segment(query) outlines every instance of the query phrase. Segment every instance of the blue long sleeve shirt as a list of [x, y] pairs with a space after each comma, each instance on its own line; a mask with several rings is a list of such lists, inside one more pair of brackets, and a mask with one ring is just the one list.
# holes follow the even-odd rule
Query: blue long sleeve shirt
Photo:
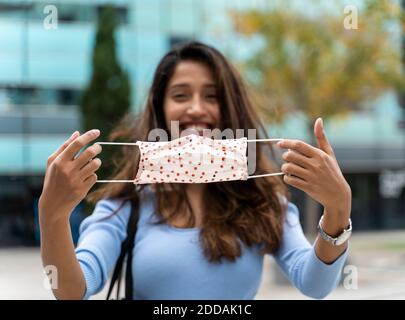
[[[264, 257], [260, 253], [259, 245], [248, 247], [243, 244], [242, 255], [233, 262], [223, 259], [221, 263], [210, 263], [204, 255], [199, 240], [200, 228], [177, 228], [168, 224], [152, 224], [157, 220], [154, 193], [146, 188], [141, 195], [140, 215], [133, 253], [134, 299], [208, 299], [254, 299], [261, 281]], [[123, 203], [119, 200], [107, 199], [98, 202], [92, 215], [85, 219], [80, 226], [80, 236], [76, 252], [86, 283], [85, 300], [103, 289], [120, 253], [121, 243], [125, 239], [127, 224], [130, 212], [130, 204], [126, 203], [117, 213], [111, 214]], [[276, 261], [290, 281], [305, 295], [315, 298], [322, 298], [329, 294], [337, 285], [340, 279], [342, 269], [348, 254], [348, 249], [332, 264], [326, 264], [317, 257], [314, 248], [304, 236], [299, 220], [299, 212], [294, 204], [288, 202], [288, 206], [281, 246], [273, 255]]]

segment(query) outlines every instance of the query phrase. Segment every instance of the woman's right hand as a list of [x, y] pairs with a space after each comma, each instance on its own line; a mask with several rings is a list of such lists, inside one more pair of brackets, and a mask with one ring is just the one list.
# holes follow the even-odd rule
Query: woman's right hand
[[68, 221], [70, 215], [73, 210], [85, 197], [97, 180], [97, 176], [95, 173], [101, 165], [101, 160], [94, 157], [100, 153], [102, 149], [100, 145], [94, 144], [86, 148], [80, 155], [76, 156], [81, 149], [100, 135], [100, 131], [95, 129], [87, 132], [82, 135], [77, 131], [48, 158], [47, 165], [42, 193], [39, 200], [39, 212], [41, 220], [54, 222], [59, 221]]

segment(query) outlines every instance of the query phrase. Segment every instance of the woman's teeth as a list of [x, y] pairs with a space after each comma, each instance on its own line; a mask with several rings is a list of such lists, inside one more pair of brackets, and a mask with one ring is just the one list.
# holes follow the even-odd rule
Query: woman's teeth
[[185, 128], [183, 129], [193, 129], [199, 131], [205, 129], [209, 129], [209, 127], [204, 125], [187, 125], [183, 127]]

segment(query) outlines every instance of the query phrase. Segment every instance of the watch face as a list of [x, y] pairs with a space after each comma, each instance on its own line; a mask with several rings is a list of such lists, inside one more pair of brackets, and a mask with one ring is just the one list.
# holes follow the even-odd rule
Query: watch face
[[336, 245], [341, 245], [347, 241], [350, 237], [352, 232], [351, 231], [347, 231], [345, 232], [339, 236], [336, 240]]

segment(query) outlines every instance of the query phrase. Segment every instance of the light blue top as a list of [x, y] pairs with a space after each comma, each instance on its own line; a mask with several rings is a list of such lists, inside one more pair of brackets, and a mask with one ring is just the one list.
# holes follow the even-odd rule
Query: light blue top
[[[134, 299], [232, 299], [254, 299], [261, 281], [264, 257], [260, 254], [258, 245], [249, 248], [244, 245], [242, 254], [234, 263], [224, 259], [221, 263], [210, 263], [205, 257], [199, 244], [199, 228], [177, 228], [167, 224], [151, 224], [156, 220], [154, 194], [150, 189], [141, 195], [140, 216], [133, 254]], [[93, 214], [82, 222], [80, 229], [80, 236], [76, 254], [84, 275], [87, 287], [85, 299], [101, 291], [113, 269], [120, 252], [121, 243], [126, 238], [126, 228], [131, 206], [127, 202], [117, 213], [109, 217], [122, 201], [106, 199], [98, 202]], [[327, 265], [316, 256], [314, 248], [304, 236], [299, 220], [299, 213], [295, 204], [289, 203], [281, 247], [273, 256], [280, 267], [293, 284], [305, 295], [315, 298], [322, 298], [329, 294], [337, 285], [340, 279], [342, 269], [348, 254], [348, 249], [332, 264]]]

